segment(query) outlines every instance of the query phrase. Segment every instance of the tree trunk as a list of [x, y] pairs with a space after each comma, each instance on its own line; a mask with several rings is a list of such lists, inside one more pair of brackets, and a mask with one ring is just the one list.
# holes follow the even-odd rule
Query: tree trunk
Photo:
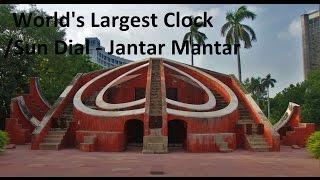
[[194, 66], [193, 57], [193, 52], [192, 45], [193, 45], [192, 41], [192, 37], [190, 34], [190, 43], [191, 57], [191, 66]]
[[237, 57], [238, 63], [238, 70], [239, 80], [242, 84], [242, 79], [241, 68], [240, 53], [240, 47], [238, 47]]
[[270, 107], [269, 94], [269, 87], [267, 88], [268, 98], [268, 102], [267, 100], [268, 104], [267, 107], [268, 105], [268, 119], [270, 119]]

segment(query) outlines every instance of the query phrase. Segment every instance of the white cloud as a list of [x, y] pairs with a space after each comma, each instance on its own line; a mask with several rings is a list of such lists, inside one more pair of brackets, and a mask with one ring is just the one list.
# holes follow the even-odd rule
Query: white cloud
[[287, 29], [283, 31], [281, 31], [278, 35], [279, 38], [284, 39], [293, 38], [297, 38], [301, 37], [302, 30], [301, 27], [301, 23], [299, 18], [295, 18], [297, 19], [292, 20]]
[[291, 36], [294, 37], [300, 37], [301, 35], [301, 30], [302, 32], [301, 28], [300, 19], [296, 19], [292, 21], [289, 26], [288, 30]]

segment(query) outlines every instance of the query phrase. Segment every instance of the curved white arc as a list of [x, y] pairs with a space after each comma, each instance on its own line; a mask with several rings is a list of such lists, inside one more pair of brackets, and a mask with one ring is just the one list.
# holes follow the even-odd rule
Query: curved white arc
[[214, 81], [220, 85], [228, 94], [231, 100], [227, 107], [226, 107], [223, 109], [215, 111], [205, 112], [196, 112], [184, 111], [167, 108], [167, 113], [169, 114], [181, 116], [185, 117], [204, 118], [211, 118], [220, 117], [231, 113], [237, 109], [238, 105], [238, 99], [234, 93], [229, 87], [219, 80], [208, 74], [195, 68], [191, 67], [181, 63], [176, 62], [169, 60], [166, 59], [166, 61], [179, 65], [197, 72], [197, 73], [201, 74], [205, 76], [211, 80]]
[[189, 78], [195, 82], [205, 91], [208, 96], [208, 100], [206, 103], [202, 104], [192, 104], [184, 103], [176, 101], [166, 98], [166, 102], [170, 104], [192, 110], [209, 110], [215, 107], [216, 103], [216, 100], [214, 96], [210, 90], [204, 85], [199, 81], [188, 74], [168, 64], [164, 63], [164, 66], [185, 76]]
[[105, 102], [103, 98], [103, 96], [105, 93], [111, 86], [122, 78], [128, 75], [149, 65], [149, 63], [148, 63], [141, 65], [123, 74], [112, 81], [103, 88], [99, 93], [96, 98], [96, 105], [100, 108], [108, 110], [121, 109], [126, 108], [145, 103], [146, 99], [146, 98], [141, 99], [134, 101], [123, 103], [114, 104]]
[[117, 111], [103, 111], [92, 109], [84, 105], [81, 99], [81, 97], [84, 91], [93, 83], [99, 79], [104, 77], [122, 68], [123, 68], [140, 63], [149, 61], [147, 60], [149, 59], [145, 60], [134, 62], [117, 67], [106, 72], [94, 78], [89, 81], [78, 90], [73, 99], [73, 103], [75, 108], [80, 111], [87, 114], [97, 116], [110, 117], [114, 117], [130, 115], [135, 115], [142, 114], [145, 112], [145, 108], [137, 109], [133, 110]]

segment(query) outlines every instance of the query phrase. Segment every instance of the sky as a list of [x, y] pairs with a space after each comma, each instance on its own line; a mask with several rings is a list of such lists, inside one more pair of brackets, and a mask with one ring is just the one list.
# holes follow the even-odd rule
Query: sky
[[[97, 37], [101, 40], [101, 45], [108, 48], [111, 39], [122, 44], [134, 43], [138, 44], [141, 41], [154, 44], [165, 43], [167, 47], [161, 56], [170, 59], [190, 64], [190, 55], [172, 55], [170, 46], [172, 40], [182, 41], [185, 33], [190, 29], [186, 27], [179, 27], [170, 28], [165, 26], [162, 19], [166, 13], [179, 11], [183, 15], [187, 16], [192, 15], [201, 15], [206, 12], [213, 17], [213, 27], [200, 28], [200, 31], [206, 34], [208, 38], [205, 43], [212, 43], [217, 42], [224, 43], [225, 39], [221, 36], [220, 29], [225, 22], [225, 16], [227, 12], [237, 9], [240, 5], [226, 4], [199, 4], [185, 5], [181, 4], [177, 5], [145, 5], [141, 4], [137, 5], [114, 5], [110, 4], [104, 5], [74, 5], [42, 4], [35, 7], [45, 10], [50, 16], [56, 11], [63, 16], [68, 11], [74, 11], [76, 15], [85, 17], [85, 26], [80, 28], [76, 26], [76, 21], [72, 17], [70, 27], [66, 28], [66, 39], [78, 43], [84, 44], [85, 37]], [[278, 81], [270, 91], [271, 98], [291, 84], [304, 81], [303, 72], [302, 37], [300, 19], [300, 15], [320, 9], [318, 4], [309, 4], [271, 5], [255, 4], [253, 5], [247, 4], [248, 9], [255, 12], [257, 16], [255, 20], [245, 20], [243, 23], [248, 25], [253, 28], [257, 36], [257, 41], [253, 43], [253, 47], [249, 49], [241, 49], [242, 80], [252, 77], [264, 77], [269, 73]], [[118, 27], [91, 27], [91, 12], [95, 12], [98, 21], [100, 16], [149, 16], [154, 13], [159, 17], [158, 21], [158, 27], [138, 28], [131, 28], [127, 31], [120, 31]], [[237, 64], [237, 60], [235, 55], [198, 55], [194, 56], [194, 65], [204, 68], [226, 74], [234, 74], [238, 77]], [[132, 60], [140, 60], [151, 56], [149, 55], [125, 55], [119, 56]], [[29, 9], [30, 5], [18, 5], [18, 9]]]

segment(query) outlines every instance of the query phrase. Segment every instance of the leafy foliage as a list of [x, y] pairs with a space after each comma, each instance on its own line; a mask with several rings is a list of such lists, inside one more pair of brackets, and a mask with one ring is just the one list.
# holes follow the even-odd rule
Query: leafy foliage
[[302, 114], [302, 122], [311, 122], [320, 125], [320, 113], [319, 109], [320, 105], [320, 70], [314, 70], [309, 73], [306, 80], [304, 82], [293, 85], [292, 84], [287, 88], [286, 88], [281, 92], [276, 95], [270, 102], [271, 110], [271, 118], [274, 123], [278, 121], [281, 117], [285, 111], [287, 107], [289, 102], [293, 102], [298, 104], [301, 106]]
[[[9, 106], [11, 98], [17, 95], [28, 91], [29, 78], [33, 76], [39, 76], [41, 86], [44, 90], [44, 94], [50, 102], [53, 102], [71, 80], [76, 73], [81, 72], [86, 72], [98, 69], [101, 67], [90, 62], [88, 56], [80, 55], [58, 55], [53, 52], [55, 40], [64, 40], [65, 36], [65, 32], [60, 27], [56, 27], [51, 23], [49, 27], [34, 27], [32, 23], [29, 27], [22, 26], [18, 28], [15, 24], [12, 14], [14, 11], [18, 14], [23, 12], [27, 15], [30, 13], [45, 17], [46, 13], [33, 6], [28, 10], [17, 10], [14, 5], [0, 5], [0, 86], [0, 127], [4, 125], [4, 119], [9, 115]], [[12, 48], [7, 57], [4, 59], [4, 51], [10, 39], [18, 40], [18, 39], [23, 41], [22, 46], [29, 44], [47, 44], [48, 54], [43, 53], [29, 54], [24, 53], [20, 54], [14, 53], [16, 49]]]
[[245, 80], [243, 84], [247, 91], [251, 93], [253, 98], [255, 99], [257, 103], [260, 107], [264, 104], [266, 93], [266, 88], [262, 82], [262, 79], [259, 77], [251, 77], [250, 79], [248, 78]]
[[9, 139], [6, 132], [2, 131], [0, 131], [0, 152], [3, 151], [5, 147], [8, 143]]
[[196, 42], [196, 44], [204, 44], [204, 42], [207, 38], [207, 36], [203, 33], [198, 30], [203, 26], [203, 22], [199, 22], [195, 23], [194, 18], [195, 17], [191, 17], [192, 19], [192, 25], [190, 27], [189, 32], [186, 33], [183, 40], [186, 41], [188, 41], [190, 43], [191, 57], [191, 64], [193, 67], [193, 55], [192, 46], [194, 43], [195, 40]]
[[308, 138], [306, 146], [307, 150], [316, 158], [320, 158], [320, 131], [317, 131], [315, 132]]
[[246, 6], [240, 6], [236, 11], [232, 12], [231, 11], [227, 12], [226, 17], [227, 22], [222, 26], [221, 31], [222, 36], [226, 36], [226, 43], [231, 44], [240, 44], [241, 41], [243, 41], [244, 45], [245, 48], [249, 48], [252, 47], [251, 41], [256, 41], [256, 35], [252, 28], [244, 24], [241, 24], [242, 21], [246, 19], [250, 19], [254, 20], [256, 18], [256, 14], [251, 11], [248, 10]]
[[302, 104], [302, 113], [303, 121], [306, 122], [313, 122], [317, 124], [318, 125], [320, 125], [320, 113], [319, 109], [320, 105], [320, 70], [316, 71], [311, 71], [308, 75], [306, 83], [306, 90], [304, 94], [304, 104]]
[[[252, 42], [257, 40], [254, 30], [249, 26], [241, 23], [245, 20], [248, 19], [254, 20], [256, 18], [256, 14], [252, 11], [248, 10], [246, 6], [240, 6], [237, 10], [232, 12], [232, 11], [227, 12], [226, 16], [226, 20], [227, 22], [222, 26], [221, 31], [221, 35], [224, 37], [227, 44], [241, 44], [242, 41], [245, 49], [246, 48], [247, 49], [252, 47]], [[239, 47], [237, 57], [238, 61], [239, 79], [241, 83], [242, 81], [241, 76], [240, 49]]]

